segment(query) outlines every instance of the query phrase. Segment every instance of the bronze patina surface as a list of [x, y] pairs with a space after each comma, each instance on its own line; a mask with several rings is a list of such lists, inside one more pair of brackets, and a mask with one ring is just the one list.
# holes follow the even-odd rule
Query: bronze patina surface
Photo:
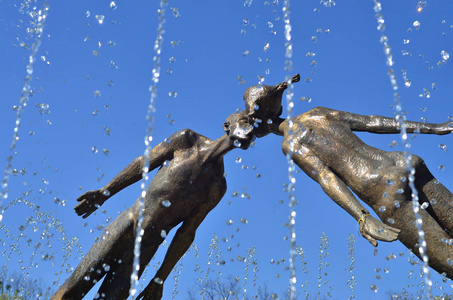
[[[398, 239], [419, 258], [419, 236], [415, 221], [411, 192], [408, 179], [411, 174], [404, 152], [388, 152], [367, 145], [353, 132], [357, 131], [384, 134], [397, 134], [401, 132], [399, 123], [395, 118], [373, 115], [367, 116], [321, 107], [316, 108], [288, 120], [272, 118], [271, 122], [261, 120], [253, 126], [260, 128], [261, 137], [271, 132], [283, 136], [282, 150], [285, 155], [290, 155], [294, 162], [311, 178], [317, 182], [329, 197], [358, 221], [362, 235], [376, 247], [378, 240], [389, 242]], [[430, 266], [438, 272], [446, 274], [448, 278], [453, 279], [453, 246], [446, 242], [453, 238], [453, 194], [433, 176], [421, 158], [415, 155], [410, 155], [410, 165], [415, 171], [414, 182], [419, 198], [419, 204], [428, 208], [418, 211], [422, 219]], [[407, 133], [433, 134], [440, 135], [450, 134], [453, 130], [453, 125], [450, 121], [438, 124], [405, 121]], [[278, 105], [281, 101], [281, 95], [274, 96], [270, 93], [259, 97], [265, 98], [258, 109], [265, 111], [272, 117], [279, 113]], [[356, 196], [374, 210], [382, 222], [371, 216]]]
[[[219, 203], [226, 191], [223, 156], [234, 148], [247, 149], [255, 137], [252, 126], [248, 123], [249, 117], [243, 112], [229, 116], [223, 126], [226, 134], [216, 140], [212, 140], [189, 129], [179, 131], [152, 149], [149, 155], [149, 171], [160, 168], [148, 187], [144, 201], [143, 220], [142, 226], [144, 233], [141, 243], [140, 268], [138, 276], [140, 276], [169, 231], [182, 222], [169, 247], [162, 264], [149, 284], [137, 299], [161, 299], [164, 282], [175, 265], [193, 242], [196, 230], [209, 212]], [[99, 299], [128, 299], [134, 254], [134, 244], [138, 219], [139, 197], [132, 207], [122, 212], [105, 230], [102, 237], [91, 248], [71, 275], [51, 299], [80, 299], [100, 280], [106, 276], [99, 290]], [[76, 200], [80, 202], [75, 208], [76, 213], [85, 219], [109, 198], [128, 186], [142, 179], [143, 166], [146, 158], [142, 156], [134, 160], [105, 186], [98, 190], [88, 191]]]

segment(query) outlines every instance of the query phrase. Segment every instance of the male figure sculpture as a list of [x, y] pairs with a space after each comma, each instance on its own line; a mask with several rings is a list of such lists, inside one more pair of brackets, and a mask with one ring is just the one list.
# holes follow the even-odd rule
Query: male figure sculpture
[[[272, 132], [284, 136], [282, 148], [285, 155], [290, 155], [293, 160], [307, 175], [318, 183], [326, 194], [359, 222], [361, 234], [376, 247], [376, 240], [392, 241], [397, 238], [416, 255], [420, 257], [419, 248], [419, 235], [415, 222], [409, 178], [406, 158], [402, 152], [387, 152], [367, 145], [355, 135], [353, 131], [364, 131], [372, 133], [389, 134], [400, 133], [400, 126], [397, 119], [374, 115], [366, 116], [319, 107], [287, 120], [279, 118], [279, 111], [266, 110], [261, 106], [257, 109], [265, 111], [265, 119], [255, 125], [263, 134]], [[418, 192], [420, 205], [427, 209], [420, 209], [419, 213], [423, 221], [424, 238], [427, 244], [427, 253], [429, 260], [429, 266], [453, 280], [453, 247], [451, 243], [453, 236], [453, 194], [434, 178], [421, 158], [411, 154], [410, 164], [415, 170], [415, 186]], [[447, 122], [438, 124], [405, 121], [407, 133], [435, 134], [439, 135], [450, 134], [453, 130], [453, 125]], [[256, 86], [248, 89], [244, 99], [250, 103], [259, 102], [259, 97], [268, 97], [267, 93], [252, 97], [248, 96], [255, 89], [264, 90], [260, 87]], [[370, 215], [357, 199], [352, 192], [372, 208], [385, 224], [379, 225], [379, 221]], [[273, 98], [275, 103], [281, 103], [281, 95]], [[264, 89], [270, 91], [280, 86], [276, 86]], [[279, 106], [273, 103], [272, 107]], [[254, 107], [250, 104], [246, 107]]]
[[[179, 131], [152, 149], [149, 155], [149, 171], [161, 167], [148, 187], [144, 201], [143, 219], [142, 226], [144, 233], [141, 244], [140, 268], [138, 274], [140, 276], [169, 231], [182, 222], [171, 243], [161, 266], [150, 283], [137, 299], [162, 299], [163, 283], [177, 262], [193, 242], [196, 230], [208, 213], [219, 203], [226, 191], [223, 157], [226, 153], [235, 148], [247, 149], [255, 137], [252, 126], [248, 122], [248, 116], [242, 111], [229, 116], [223, 126], [226, 134], [216, 140], [212, 140], [188, 129]], [[96, 242], [82, 260], [76, 269], [51, 299], [80, 299], [105, 275], [106, 277], [99, 291], [99, 299], [124, 299], [128, 298], [134, 253], [133, 249], [138, 219], [139, 198], [133, 206], [123, 212], [105, 229], [103, 238]], [[88, 191], [76, 200], [80, 202], [75, 208], [76, 213], [85, 219], [109, 198], [126, 187], [140, 180], [142, 176], [145, 157], [141, 156], [134, 160], [105, 186], [98, 190]]]

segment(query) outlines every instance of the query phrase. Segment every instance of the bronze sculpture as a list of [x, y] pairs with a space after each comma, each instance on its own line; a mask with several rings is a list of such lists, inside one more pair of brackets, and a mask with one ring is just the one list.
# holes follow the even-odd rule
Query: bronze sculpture
[[[177, 262], [193, 242], [196, 230], [208, 213], [219, 203], [226, 191], [226, 181], [224, 177], [223, 155], [235, 148], [247, 149], [255, 137], [252, 126], [248, 123], [249, 119], [245, 112], [230, 114], [223, 126], [226, 134], [216, 140], [211, 140], [189, 129], [179, 131], [152, 149], [149, 155], [149, 171], [160, 168], [148, 187], [144, 202], [143, 223], [144, 234], [142, 238], [139, 277], [154, 255], [167, 233], [182, 222], [172, 241], [161, 266], [153, 279], [137, 299], [161, 299], [163, 290], [163, 283]], [[101, 239], [93, 245], [72, 274], [54, 295], [51, 299], [81, 299], [103, 276], [107, 276], [99, 290], [100, 299], [125, 299], [129, 296], [130, 278], [132, 272], [133, 252], [139, 204], [139, 197], [132, 207], [122, 212], [105, 230]], [[80, 203], [74, 208], [77, 214], [86, 218], [109, 198], [121, 190], [141, 179], [145, 157], [141, 156], [134, 160], [104, 187], [100, 189], [86, 192], [77, 199]]]
[[[388, 134], [401, 133], [397, 119], [380, 116], [366, 116], [320, 107], [315, 108], [289, 120], [279, 118], [280, 112], [275, 108], [273, 112], [267, 107], [277, 107], [281, 100], [280, 96], [274, 98], [274, 103], [268, 99], [266, 103], [273, 103], [265, 107], [254, 107], [259, 110], [263, 109], [270, 120], [261, 120], [254, 125], [263, 136], [271, 132], [283, 136], [282, 149], [285, 155], [290, 155], [293, 160], [307, 175], [318, 183], [327, 195], [358, 221], [362, 235], [376, 247], [376, 240], [391, 241], [398, 239], [417, 256], [421, 257], [418, 249], [419, 235], [415, 223], [415, 215], [413, 209], [411, 191], [408, 184], [408, 177], [410, 173], [407, 169], [406, 156], [401, 152], [388, 152], [367, 145], [355, 135], [353, 131], [364, 131], [373, 133]], [[419, 195], [419, 202], [422, 207], [419, 212], [422, 218], [430, 266], [438, 272], [453, 280], [453, 247], [451, 243], [453, 236], [453, 194], [434, 178], [422, 159], [415, 155], [411, 155], [410, 162], [415, 171], [415, 185]], [[453, 130], [453, 125], [448, 122], [437, 124], [405, 121], [407, 133], [435, 134], [439, 135], [450, 134]], [[372, 208], [385, 224], [372, 217], [356, 198], [352, 192]], [[250, 95], [243, 95], [248, 103], [248, 115], [255, 102], [262, 102]], [[265, 88], [270, 94], [257, 97], [269, 97], [280, 85]], [[263, 88], [256, 86], [248, 89], [246, 93]]]

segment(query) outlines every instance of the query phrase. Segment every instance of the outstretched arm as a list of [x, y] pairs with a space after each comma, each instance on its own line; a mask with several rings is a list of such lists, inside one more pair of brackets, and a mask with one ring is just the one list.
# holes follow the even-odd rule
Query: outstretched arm
[[212, 208], [207, 205], [201, 205], [190, 219], [184, 221], [182, 225], [176, 233], [168, 249], [162, 264], [155, 276], [144, 290], [139, 295], [136, 299], [162, 299], [163, 284], [178, 261], [185, 253], [193, 242], [195, 237], [196, 230], [201, 223]]
[[[338, 111], [325, 108], [321, 108], [328, 111], [328, 117], [341, 121], [346, 122], [353, 131], [366, 131], [372, 133], [390, 134], [395, 133], [400, 133], [400, 124], [395, 118], [373, 115], [366, 116], [342, 111]], [[414, 133], [416, 130], [423, 134], [432, 134], [443, 135], [451, 133], [453, 130], [453, 125], [451, 122], [437, 123], [426, 123], [411, 121], [404, 121], [407, 133]]]
[[[101, 189], [89, 191], [81, 195], [77, 200], [80, 203], [74, 207], [75, 211], [79, 216], [86, 218], [98, 208], [107, 200], [112, 196], [130, 185], [140, 180], [143, 175], [143, 168], [145, 161], [145, 156], [143, 155], [134, 160]], [[148, 157], [149, 166], [148, 171], [151, 171], [162, 165], [167, 160], [172, 160], [174, 151], [183, 148], [189, 147], [192, 136], [194, 133], [190, 130], [182, 130], [169, 137], [166, 141], [162, 142], [152, 149]]]
[[[369, 213], [352, 193], [344, 182], [334, 174], [322, 160], [314, 153], [303, 145], [293, 153], [292, 158], [297, 165], [309, 176], [314, 180], [319, 183], [325, 193], [336, 203], [345, 210], [353, 217], [357, 220], [360, 225], [360, 232], [373, 246], [377, 246], [377, 240], [390, 242], [396, 240], [400, 231], [385, 224], [370, 215]], [[288, 142], [283, 142], [283, 150], [285, 154], [289, 151]]]

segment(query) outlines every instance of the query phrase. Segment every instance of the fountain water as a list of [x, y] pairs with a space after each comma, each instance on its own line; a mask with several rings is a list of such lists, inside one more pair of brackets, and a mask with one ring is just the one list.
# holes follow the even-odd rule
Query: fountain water
[[159, 23], [157, 31], [157, 37], [154, 46], [154, 50], [156, 54], [153, 59], [154, 63], [154, 67], [152, 71], [152, 84], [149, 89], [151, 94], [150, 102], [148, 108], [148, 113], [146, 117], [147, 123], [147, 132], [144, 140], [146, 148], [144, 152], [145, 160], [143, 167], [143, 178], [141, 184], [141, 190], [139, 212], [134, 249], [134, 254], [133, 271], [131, 277], [130, 291], [129, 292], [130, 296], [134, 297], [137, 292], [136, 286], [138, 282], [138, 274], [140, 267], [140, 250], [143, 234], [144, 233], [142, 227], [144, 203], [146, 195], [146, 190], [148, 181], [149, 163], [149, 155], [152, 149], [151, 144], [153, 139], [154, 123], [154, 115], [156, 111], [157, 86], [161, 72], [160, 68], [160, 64], [164, 30], [165, 16], [165, 11], [168, 4], [167, 0], [162, 0], [160, 3], [160, 9], [158, 10], [159, 18], [158, 17]]
[[[158, 4], [146, 4], [138, 9], [120, 1], [104, 3], [58, 1], [52, 4], [43, 34], [33, 68], [33, 96], [29, 98], [27, 109], [21, 110], [20, 129], [23, 133], [12, 152], [0, 150], [0, 157], [15, 157], [6, 169], [8, 198], [3, 200], [4, 215], [0, 237], [4, 246], [4, 273], [22, 269], [29, 280], [43, 278], [43, 282], [62, 284], [108, 222], [133, 202], [142, 190], [138, 187], [117, 195], [95, 215], [84, 221], [73, 214], [74, 199], [85, 190], [100, 187], [134, 157], [141, 154], [143, 135], [143, 128], [151, 128], [144, 117], [149, 97], [149, 71], [157, 63], [147, 54], [154, 45], [155, 28], [159, 28], [159, 21], [154, 17]], [[258, 140], [256, 148], [231, 154], [225, 158], [229, 189], [222, 203], [206, 218], [197, 235], [197, 249], [189, 252], [175, 273], [177, 288], [169, 279], [165, 285], [165, 296], [183, 300], [195, 277], [205, 281], [210, 245], [214, 229], [218, 238], [207, 280], [216, 275], [222, 282], [230, 274], [239, 277], [242, 297], [244, 287], [248, 296], [263, 294], [265, 289], [279, 295], [287, 290], [289, 278], [297, 278], [295, 286], [302, 297], [323, 297], [330, 293], [332, 298], [358, 297], [379, 299], [389, 291], [397, 293], [404, 287], [409, 296], [429, 286], [420, 286], [425, 276], [419, 277], [419, 262], [397, 243], [380, 243], [377, 254], [361, 237], [352, 242], [349, 232], [354, 232], [356, 224], [330, 203], [318, 188], [295, 170], [293, 175], [299, 185], [293, 194], [302, 200], [296, 207], [298, 219], [293, 228], [299, 243], [292, 244], [293, 233], [288, 234], [288, 212], [284, 205], [292, 186], [281, 187], [288, 173], [277, 136]], [[186, 3], [175, 0], [168, 3], [165, 35], [160, 58], [159, 99], [155, 104], [159, 112], [155, 116], [153, 141], [160, 141], [177, 130], [188, 127], [211, 138], [221, 136], [221, 119], [242, 105], [240, 98], [247, 84], [255, 84], [258, 69], [268, 85], [281, 80], [285, 58], [285, 14], [283, 1], [247, 1], [248, 6], [220, 3]], [[375, 23], [368, 4], [301, 3], [292, 1], [290, 19], [293, 71], [302, 73], [305, 83], [288, 90], [294, 116], [318, 105], [365, 114], [392, 115], [384, 98], [391, 99], [394, 93], [385, 93], [388, 77], [382, 76], [383, 63], [373, 58], [382, 54], [376, 44]], [[417, 0], [413, 6], [397, 2], [386, 8], [386, 35], [393, 41], [392, 50], [395, 61], [404, 63], [404, 82], [411, 87], [399, 93], [412, 120], [421, 117], [437, 122], [448, 118], [451, 105], [445, 101], [452, 92], [448, 84], [448, 42], [452, 36], [449, 3], [431, 3], [417, 12]], [[6, 109], [0, 111], [6, 126], [0, 126], [1, 136], [11, 136], [10, 126], [17, 121], [9, 116], [24, 82], [21, 76], [30, 56], [16, 40], [17, 31], [25, 32], [26, 22], [6, 18], [4, 14], [18, 9], [8, 5], [6, 10], [0, 9], [0, 20], [6, 29], [0, 38], [5, 38], [8, 52], [0, 60], [7, 70], [2, 91]], [[442, 166], [435, 176], [447, 184], [451, 167], [450, 152], [445, 151], [448, 140], [423, 137], [423, 146], [416, 140], [410, 142], [411, 150], [425, 158], [429, 166]], [[431, 273], [433, 296], [449, 292], [449, 282]], [[322, 270], [319, 274], [319, 238], [324, 231], [329, 241], [329, 256], [321, 258]], [[384, 136], [367, 140], [381, 149], [393, 142]], [[155, 271], [150, 267], [137, 284], [139, 291], [153, 276]], [[418, 30], [412, 24], [416, 19], [422, 24]], [[426, 34], [431, 40], [420, 48]], [[288, 245], [296, 256], [288, 258]], [[295, 101], [294, 95], [300, 95], [302, 103]], [[333, 226], [331, 219], [345, 226]], [[39, 11], [42, 2], [33, 2]], [[153, 262], [162, 261], [162, 252]]]

